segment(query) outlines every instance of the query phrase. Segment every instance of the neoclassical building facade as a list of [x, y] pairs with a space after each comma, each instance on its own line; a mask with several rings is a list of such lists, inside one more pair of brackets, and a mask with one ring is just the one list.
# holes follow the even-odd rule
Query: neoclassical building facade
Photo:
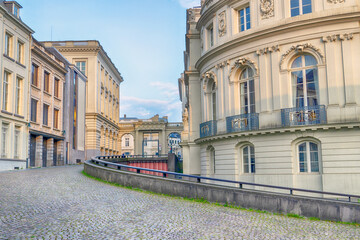
[[45, 46], [50, 47], [54, 47], [71, 63], [75, 65], [87, 76], [86, 91], [86, 136], [85, 140], [86, 152], [86, 159], [103, 154], [104, 155], [115, 155], [120, 153], [120, 147], [118, 142], [120, 99], [120, 85], [123, 81], [122, 76], [101, 45], [98, 41], [62, 41], [60, 42], [44, 42]]
[[170, 152], [174, 153], [179, 157], [181, 157], [181, 150], [179, 147], [179, 141], [181, 141], [180, 134], [183, 129], [183, 123], [169, 122], [166, 116], [160, 118], [158, 114], [149, 119], [128, 118], [125, 114], [124, 118], [120, 118], [119, 129], [119, 143], [121, 147], [120, 153], [126, 155], [134, 155], [151, 156], [164, 155]]
[[16, 1], [0, 1], [0, 17], [1, 21], [0, 28], [1, 35], [0, 40], [0, 70], [1, 68], [0, 99], [0, 171], [5, 170], [24, 169], [27, 167], [28, 149], [28, 139], [29, 135], [28, 131], [29, 113], [28, 101], [29, 97], [29, 74], [31, 67], [30, 51], [31, 47], [31, 41], [33, 30], [26, 25], [20, 18], [20, 9], [22, 8]]
[[192, 174], [242, 181], [325, 191], [360, 194], [360, 122], [360, 68], [356, 65], [360, 60], [360, 49], [359, 2], [355, 0], [338, 1], [328, 0], [277, 0], [205, 0], [201, 6], [187, 10], [187, 25], [185, 63], [185, 71], [183, 77], [179, 79], [179, 88], [183, 106], [184, 131], [182, 135], [182, 143], [184, 158], [184, 172]]

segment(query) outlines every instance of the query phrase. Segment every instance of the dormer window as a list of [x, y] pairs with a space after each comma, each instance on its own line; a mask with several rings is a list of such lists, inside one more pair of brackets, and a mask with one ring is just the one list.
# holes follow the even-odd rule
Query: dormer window
[[12, 13], [16, 18], [20, 18], [20, 10], [22, 7], [20, 4], [15, 1], [3, 1], [4, 4], [8, 11]]

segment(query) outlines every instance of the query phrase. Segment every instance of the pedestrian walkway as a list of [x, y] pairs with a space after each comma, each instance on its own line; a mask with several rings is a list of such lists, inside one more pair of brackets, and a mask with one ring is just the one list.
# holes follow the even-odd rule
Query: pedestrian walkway
[[162, 196], [135, 191], [106, 184], [81, 175], [82, 166], [65, 166], [21, 171], [0, 173], [0, 239], [149, 239], [360, 239], [360, 227], [321, 221], [312, 221], [305, 219], [292, 218], [276, 215], [245, 211]]

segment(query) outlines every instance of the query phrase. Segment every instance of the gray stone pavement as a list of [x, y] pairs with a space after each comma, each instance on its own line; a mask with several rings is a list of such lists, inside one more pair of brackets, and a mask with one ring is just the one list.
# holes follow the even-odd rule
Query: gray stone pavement
[[245, 211], [162, 196], [144, 193], [114, 186], [90, 179], [81, 174], [83, 166], [68, 166], [0, 173], [0, 239], [360, 239], [360, 227], [320, 221], [292, 218], [276, 215]]

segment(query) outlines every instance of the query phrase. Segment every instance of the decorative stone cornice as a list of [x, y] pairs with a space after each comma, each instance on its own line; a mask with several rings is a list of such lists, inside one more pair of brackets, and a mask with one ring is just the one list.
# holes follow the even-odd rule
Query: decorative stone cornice
[[340, 41], [348, 40], [352, 40], [353, 38], [353, 33], [345, 33], [343, 34], [336, 34], [322, 37], [322, 41], [326, 43], [327, 42], [335, 42], [339, 40]]
[[260, 11], [262, 19], [266, 19], [270, 18], [274, 16], [274, 0], [260, 0]]
[[267, 47], [256, 51], [257, 56], [258, 55], [262, 55], [273, 52], [279, 52], [280, 50], [280, 49], [279, 45], [275, 45], [277, 46]]
[[92, 47], [81, 48], [75, 47], [77, 48], [66, 47], [68, 48], [58, 48], [59, 52], [95, 52], [100, 51], [100, 47], [94, 47], [90, 48]]

